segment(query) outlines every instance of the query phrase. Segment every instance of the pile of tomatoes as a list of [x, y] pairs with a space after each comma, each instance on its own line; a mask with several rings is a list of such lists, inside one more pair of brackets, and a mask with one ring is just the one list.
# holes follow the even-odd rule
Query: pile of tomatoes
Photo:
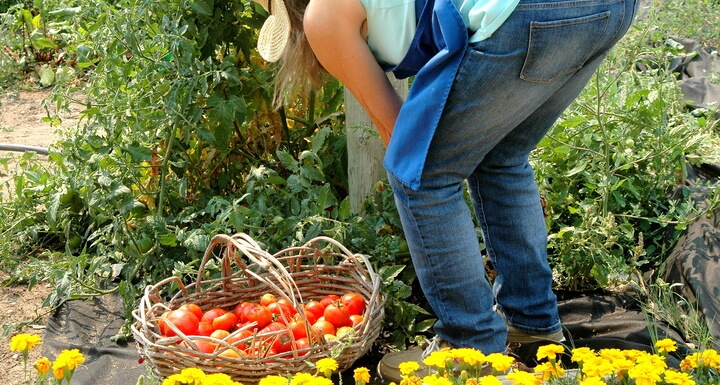
[[310, 346], [339, 338], [351, 332], [354, 326], [362, 323], [367, 304], [365, 300], [359, 293], [350, 292], [339, 295], [330, 294], [316, 300], [312, 300], [300, 305], [303, 315], [286, 298], [278, 298], [270, 293], [263, 294], [257, 301], [240, 302], [233, 309], [213, 308], [205, 311], [197, 304], [185, 304], [176, 309], [165, 312], [157, 323], [162, 335], [168, 337], [178, 335], [170, 323], [186, 336], [206, 336], [225, 341], [236, 349], [229, 349], [225, 344], [219, 345], [211, 339], [192, 339], [197, 350], [210, 354], [222, 349], [219, 356], [237, 357], [243, 355], [266, 357], [288, 352], [294, 350], [300, 355], [305, 354]]

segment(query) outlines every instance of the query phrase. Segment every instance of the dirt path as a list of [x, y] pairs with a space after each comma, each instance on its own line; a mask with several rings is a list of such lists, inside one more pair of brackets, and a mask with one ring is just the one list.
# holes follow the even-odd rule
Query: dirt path
[[[28, 324], [22, 328], [13, 330], [7, 337], [0, 333], [0, 368], [3, 373], [0, 378], [2, 384], [15, 385], [24, 384], [24, 368], [22, 354], [9, 351], [9, 343], [12, 336], [18, 333], [26, 333], [44, 335], [44, 327], [48, 320], [47, 310], [41, 304], [52, 288], [40, 283], [29, 291], [26, 285], [14, 285], [6, 286], [2, 283], [7, 281], [9, 277], [4, 272], [0, 272], [0, 317], [3, 327], [16, 324]], [[49, 94], [49, 90], [42, 91], [20, 92], [8, 95], [0, 95], [0, 144], [6, 144], [47, 148], [53, 145], [57, 139], [54, 128], [41, 119], [47, 115], [41, 103]], [[0, 151], [0, 198], [10, 194], [11, 184], [6, 184], [17, 170], [17, 159], [23, 155], [22, 151]], [[62, 126], [69, 127], [77, 125], [77, 111], [61, 114]], [[40, 347], [31, 353], [28, 363], [30, 373], [32, 373], [32, 365], [40, 355]], [[40, 161], [44, 160], [45, 156], [39, 156]]]

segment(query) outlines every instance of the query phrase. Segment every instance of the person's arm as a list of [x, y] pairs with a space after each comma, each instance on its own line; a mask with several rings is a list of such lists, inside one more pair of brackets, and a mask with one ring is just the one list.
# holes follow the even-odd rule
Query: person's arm
[[361, 29], [366, 17], [364, 9], [358, 0], [311, 0], [305, 11], [303, 27], [308, 40], [316, 56], [325, 69], [348, 88], [370, 116], [386, 147], [389, 142], [395, 122], [403, 101], [392, 86], [386, 75], [373, 56], [361, 33]]

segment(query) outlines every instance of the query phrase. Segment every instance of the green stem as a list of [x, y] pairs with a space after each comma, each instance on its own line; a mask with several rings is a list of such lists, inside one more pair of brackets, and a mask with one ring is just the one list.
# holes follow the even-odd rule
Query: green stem
[[175, 137], [175, 128], [174, 123], [168, 131], [167, 135], [166, 140], [167, 145], [164, 158], [160, 168], [160, 179], [159, 177], [160, 188], [157, 207], [157, 213], [161, 216], [164, 210], [165, 198], [165, 190], [166, 186], [165, 184], [166, 176], [168, 171], [170, 156], [172, 149], [174, 145]]
[[609, 210], [610, 188], [610, 182], [612, 175], [612, 167], [610, 155], [610, 144], [608, 132], [603, 119], [604, 117], [602, 109], [602, 96], [599, 72], [595, 74], [596, 98], [595, 115], [603, 137], [605, 169], [605, 180], [602, 187], [603, 191], [602, 196], [603, 201], [602, 204], [602, 216], [606, 217]]

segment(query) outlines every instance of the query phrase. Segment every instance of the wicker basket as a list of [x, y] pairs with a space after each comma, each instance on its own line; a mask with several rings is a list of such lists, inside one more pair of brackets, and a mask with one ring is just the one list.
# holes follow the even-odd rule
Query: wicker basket
[[[325, 237], [315, 238], [303, 246], [288, 248], [272, 255], [262, 250], [260, 246], [246, 234], [226, 235], [220, 234], [212, 238], [200, 266], [197, 281], [186, 287], [177, 277], [171, 277], [146, 288], [138, 308], [133, 311], [134, 322], [132, 328], [141, 357], [150, 362], [156, 374], [165, 377], [189, 367], [201, 368], [205, 373], [224, 373], [244, 384], [254, 384], [268, 375], [315, 371], [310, 364], [325, 356], [337, 359], [340, 371], [347, 369], [358, 359], [367, 353], [379, 334], [384, 313], [384, 299], [380, 292], [381, 281], [365, 256], [352, 253], [335, 240]], [[249, 346], [255, 339], [272, 337], [272, 333], [260, 333], [255, 329], [253, 335], [232, 344], [228, 342], [238, 331], [222, 340], [201, 336], [187, 336], [168, 323], [178, 335], [165, 338], [160, 332], [158, 321], [164, 312], [186, 303], [197, 304], [205, 311], [215, 307], [232, 308], [244, 301], [257, 301], [262, 294], [269, 292], [289, 300], [303, 317], [302, 304], [313, 299], [317, 300], [328, 294], [336, 294], [351, 291], [360, 294], [366, 301], [367, 305], [363, 321], [354, 327], [352, 332], [334, 340], [322, 342], [301, 350], [294, 348], [289, 352], [272, 356], [243, 355], [239, 357], [219, 356], [220, 352], [227, 349], [238, 351], [237, 345], [243, 343]], [[211, 355], [192, 348], [200, 339], [212, 341], [218, 346]], [[206, 266], [211, 261], [220, 262], [221, 277], [206, 278]], [[163, 302], [163, 298], [168, 298], [172, 289], [176, 292], [168, 302]]]

